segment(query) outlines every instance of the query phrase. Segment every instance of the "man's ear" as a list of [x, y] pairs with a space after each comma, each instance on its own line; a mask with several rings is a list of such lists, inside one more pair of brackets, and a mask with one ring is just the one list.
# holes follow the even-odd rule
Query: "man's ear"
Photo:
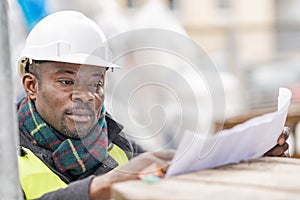
[[25, 73], [22, 78], [22, 81], [24, 89], [27, 94], [27, 95], [31, 100], [35, 101], [36, 99], [37, 92], [38, 88], [38, 82], [37, 78], [33, 75], [29, 73]]

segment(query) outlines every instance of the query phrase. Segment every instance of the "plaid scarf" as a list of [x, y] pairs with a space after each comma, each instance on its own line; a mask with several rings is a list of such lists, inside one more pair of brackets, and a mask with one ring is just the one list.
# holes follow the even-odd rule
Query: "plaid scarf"
[[97, 165], [104, 159], [107, 157], [107, 147], [108, 143], [107, 130], [107, 126], [105, 116], [104, 105], [102, 108], [101, 116], [98, 122], [91, 130], [89, 134], [85, 138], [79, 139], [74, 139], [65, 137], [46, 123], [37, 112], [34, 103], [29, 98], [22, 100], [22, 101], [18, 110], [18, 115], [19, 127], [22, 133], [29, 134], [38, 145], [50, 150], [51, 149], [55, 167], [62, 173], [70, 173], [71, 175], [76, 177]]

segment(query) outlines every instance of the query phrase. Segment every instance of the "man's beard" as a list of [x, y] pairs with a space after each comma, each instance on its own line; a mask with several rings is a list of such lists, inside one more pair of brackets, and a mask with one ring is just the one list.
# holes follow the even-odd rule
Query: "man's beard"
[[[75, 130], [70, 130], [66, 125], [63, 119], [61, 121], [61, 130], [59, 132], [66, 137], [74, 139], [81, 139], [86, 137], [90, 133], [91, 129], [95, 126], [97, 122], [93, 123], [89, 128], [84, 128], [78, 124], [75, 123]], [[91, 118], [91, 121], [94, 121], [94, 116], [92, 120]]]
[[[98, 119], [96, 112], [87, 104], [83, 104], [79, 105], [75, 105], [72, 109], [67, 109], [65, 110], [61, 120], [61, 131], [60, 129], [61, 134], [69, 138], [78, 139], [80, 139], [86, 137], [90, 132], [93, 127], [99, 122], [94, 119]], [[66, 120], [68, 113], [74, 113], [72, 112], [77, 110], [85, 110], [89, 111], [91, 115], [91, 119], [90, 120], [91, 124], [90, 127], [85, 128], [85, 127], [80, 125], [80, 123], [78, 123], [74, 122], [75, 126], [75, 129], [73, 130], [69, 129], [67, 125], [66, 124]]]

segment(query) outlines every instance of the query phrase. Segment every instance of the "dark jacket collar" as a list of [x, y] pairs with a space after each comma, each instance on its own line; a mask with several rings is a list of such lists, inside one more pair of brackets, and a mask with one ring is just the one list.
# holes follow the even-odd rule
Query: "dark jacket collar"
[[106, 118], [108, 129], [108, 138], [110, 141], [114, 141], [117, 136], [119, 135], [123, 128], [123, 126], [119, 123], [112, 119], [110, 114], [106, 113]]

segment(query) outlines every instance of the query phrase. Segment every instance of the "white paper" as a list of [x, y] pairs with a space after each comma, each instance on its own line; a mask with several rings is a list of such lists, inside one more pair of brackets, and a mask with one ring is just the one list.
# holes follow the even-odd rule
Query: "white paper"
[[184, 136], [177, 149], [174, 157], [167, 172], [166, 177], [171, 176], [215, 167], [231, 163], [235, 163], [244, 160], [254, 159], [262, 156], [266, 152], [276, 145], [278, 138], [282, 131], [286, 120], [292, 94], [291, 91], [285, 88], [279, 88], [278, 105], [278, 111], [260, 116], [249, 120], [230, 129], [219, 132], [213, 135], [206, 135], [194, 133], [190, 131], [186, 131]]

